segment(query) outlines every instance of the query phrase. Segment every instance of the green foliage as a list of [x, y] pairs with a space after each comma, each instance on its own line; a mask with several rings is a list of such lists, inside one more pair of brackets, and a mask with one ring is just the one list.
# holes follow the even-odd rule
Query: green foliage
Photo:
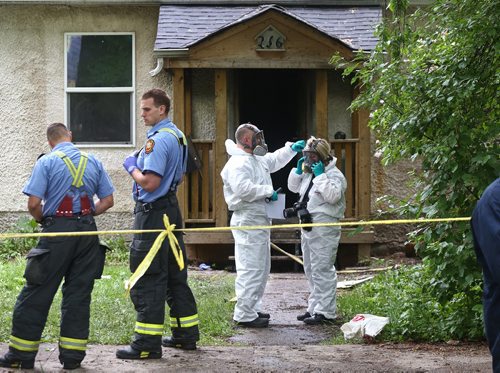
[[[36, 238], [14, 238], [8, 239], [0, 240], [0, 260], [7, 260], [27, 254], [29, 250], [36, 246], [37, 240]], [[40, 231], [36, 222], [32, 219], [25, 217], [19, 219], [13, 229], [12, 229], [7, 232], [16, 233], [37, 233]]]
[[109, 238], [102, 239], [101, 237], [100, 241], [110, 249], [106, 253], [106, 264], [110, 265], [123, 264], [128, 263], [129, 257], [129, 244], [122, 235], [118, 236]]
[[[100, 344], [125, 344], [130, 343], [135, 323], [135, 311], [129, 297], [125, 292], [124, 283], [131, 275], [128, 266], [123, 265], [105, 266], [103, 278], [96, 281], [92, 295], [89, 343]], [[200, 330], [201, 344], [210, 345], [224, 344], [226, 338], [235, 333], [232, 324], [232, 313], [233, 305], [228, 301], [234, 292], [234, 277], [225, 273], [213, 275], [209, 274], [198, 275], [194, 273], [190, 278], [189, 282], [197, 300], [200, 323]], [[17, 296], [24, 284], [23, 274], [25, 265], [24, 260], [19, 259], [6, 263], [0, 263], [0, 287], [2, 291], [0, 295], [0, 341], [7, 342], [11, 333], [12, 312]], [[53, 342], [58, 341], [59, 335], [61, 292], [57, 291], [53, 302], [42, 337], [42, 341]], [[165, 335], [169, 334], [169, 320], [167, 307], [165, 325]]]
[[[352, 105], [354, 109], [366, 107], [372, 111], [370, 125], [378, 139], [385, 164], [404, 159], [418, 159], [422, 165], [422, 175], [416, 175], [415, 189], [417, 193], [395, 210], [408, 217], [449, 217], [470, 216], [476, 202], [487, 185], [500, 175], [499, 83], [500, 79], [498, 44], [499, 27], [498, 16], [500, 0], [438, 0], [430, 7], [410, 15], [406, 14], [407, 0], [390, 0], [388, 4], [388, 15], [376, 32], [380, 40], [375, 50], [368, 56], [360, 52], [351, 62], [334, 55], [332, 62], [336, 67], [345, 69], [345, 76], [361, 88], [361, 93]], [[427, 282], [425, 295], [433, 298], [422, 298], [422, 305], [437, 299], [433, 307], [449, 312], [443, 322], [454, 324], [461, 329], [470, 324], [457, 305], [468, 305], [467, 310], [476, 309], [481, 302], [477, 294], [481, 281], [472, 246], [469, 223], [445, 223], [417, 227], [411, 238], [416, 244], [417, 253], [422, 257]]]
[[406, 340], [438, 342], [454, 339], [478, 340], [483, 338], [482, 313], [482, 308], [479, 304], [481, 300], [481, 290], [479, 286], [472, 288], [470, 294], [456, 293], [452, 300], [444, 305], [438, 302], [428, 286], [434, 273], [425, 266], [420, 265], [412, 267], [403, 267], [380, 274], [371, 281], [362, 285], [350, 292], [341, 295], [338, 301], [339, 309], [347, 321], [359, 313], [366, 313], [389, 317], [390, 322], [376, 338], [388, 341], [401, 341]]

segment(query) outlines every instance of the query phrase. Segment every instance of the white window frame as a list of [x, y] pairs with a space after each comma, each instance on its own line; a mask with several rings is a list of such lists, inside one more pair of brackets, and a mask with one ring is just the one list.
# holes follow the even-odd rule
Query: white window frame
[[[136, 97], [135, 80], [135, 32], [68, 32], [64, 34], [64, 113], [65, 123], [69, 124], [68, 95], [71, 93], [131, 93], [130, 97], [131, 113], [130, 123], [131, 127], [131, 144], [105, 143], [78, 143], [78, 147], [85, 148], [116, 148], [121, 147], [134, 148], [136, 145], [136, 108], [135, 101]], [[67, 69], [67, 58], [69, 42], [69, 37], [77, 35], [132, 35], [132, 87], [110, 87], [106, 88], [76, 87], [68, 87], [67, 83], [67, 78], [68, 74]]]

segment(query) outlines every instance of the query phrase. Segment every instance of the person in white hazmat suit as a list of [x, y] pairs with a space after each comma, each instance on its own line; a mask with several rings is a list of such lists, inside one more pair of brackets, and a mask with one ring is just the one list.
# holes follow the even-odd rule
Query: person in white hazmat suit
[[[277, 200], [278, 196], [272, 185], [270, 174], [279, 170], [287, 164], [298, 152], [302, 151], [305, 145], [305, 141], [301, 140], [294, 143], [288, 142], [283, 147], [272, 153], [268, 153], [263, 134], [255, 125], [248, 123], [239, 126], [235, 133], [236, 143], [229, 139], [225, 142], [227, 153], [231, 156], [221, 172], [225, 200], [229, 210], [233, 211], [230, 226], [269, 226], [271, 222], [266, 213], [266, 199]], [[236, 272], [235, 289], [237, 298], [233, 318], [237, 324], [246, 327], [263, 328], [268, 326], [270, 315], [261, 311], [262, 299], [270, 270], [270, 230], [265, 228], [260, 230], [232, 230], [235, 243], [235, 252]]]
[[[329, 143], [323, 139], [310, 137], [303, 152], [304, 156], [297, 162], [297, 167], [292, 169], [289, 175], [288, 182], [289, 190], [300, 194], [300, 200], [305, 203], [313, 223], [326, 223], [335, 222], [344, 217], [345, 207], [345, 192], [347, 185], [346, 179], [342, 173], [336, 166], [336, 158], [330, 154], [331, 150]], [[337, 278], [336, 269], [334, 265], [340, 238], [340, 227], [336, 226], [302, 227], [301, 234], [301, 245], [303, 257], [305, 275], [308, 281], [310, 291], [307, 310], [304, 314], [298, 315], [297, 319], [311, 325], [331, 323], [336, 319], [336, 296]]]

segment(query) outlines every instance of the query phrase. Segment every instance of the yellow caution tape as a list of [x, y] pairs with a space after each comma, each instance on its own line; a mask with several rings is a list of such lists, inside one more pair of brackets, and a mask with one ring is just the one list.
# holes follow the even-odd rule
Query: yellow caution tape
[[175, 224], [170, 224], [168, 217], [165, 213], [163, 217], [165, 228], [156, 238], [151, 248], [146, 256], [129, 279], [129, 280], [125, 282], [125, 289], [129, 292], [141, 277], [142, 277], [149, 267], [160, 248], [165, 238], [168, 237], [170, 246], [181, 272], [184, 268], [184, 259], [178, 241], [173, 232], [175, 228]]
[[[225, 231], [240, 230], [284, 229], [329, 226], [359, 226], [382, 225], [425, 223], [452, 222], [462, 222], [469, 221], [471, 217], [459, 217], [457, 218], [412, 219], [384, 220], [339, 222], [325, 223], [293, 224], [272, 225], [260, 226], [217, 227], [191, 228], [175, 229], [176, 232]], [[76, 236], [99, 235], [114, 235], [125, 234], [148, 233], [159, 233], [164, 232], [164, 229], [153, 229], [149, 230], [125, 230], [103, 231], [71, 232], [34, 233], [0, 233], [0, 239], [17, 238], [34, 238], [45, 237]]]
[[[423, 223], [469, 221], [471, 217], [449, 218], [423, 219], [410, 219], [367, 221], [338, 222], [328, 223], [290, 224], [262, 226], [215, 227], [199, 228], [175, 229], [175, 224], [170, 224], [168, 217], [165, 214], [163, 218], [165, 229], [141, 230], [94, 231], [80, 232], [63, 232], [41, 233], [6, 233], [0, 234], [0, 239], [15, 238], [58, 237], [63, 236], [111, 235], [122, 234], [149, 233], [160, 233], [156, 239], [148, 253], [136, 270], [125, 284], [125, 287], [128, 293], [148, 269], [166, 237], [169, 239], [169, 243], [180, 270], [184, 270], [184, 259], [178, 241], [173, 232], [216, 231], [241, 230], [282, 229], [329, 226], [356, 226]], [[295, 260], [300, 261], [297, 257]]]

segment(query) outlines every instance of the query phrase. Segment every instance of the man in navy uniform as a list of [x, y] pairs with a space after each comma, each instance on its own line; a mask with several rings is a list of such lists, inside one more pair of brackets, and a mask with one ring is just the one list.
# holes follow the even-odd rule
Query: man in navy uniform
[[[161, 346], [194, 350], [199, 339], [197, 306], [192, 292], [187, 282], [187, 269], [179, 266], [167, 239], [165, 239], [159, 251], [144, 275], [140, 278], [130, 292], [131, 299], [137, 313], [134, 335], [131, 345], [117, 351], [116, 356], [122, 359], [159, 359], [162, 355]], [[175, 224], [177, 228], [182, 228], [183, 222], [176, 195], [176, 191], [186, 170], [187, 150], [185, 135], [168, 118], [170, 107], [170, 98], [161, 89], [152, 89], [144, 94], [141, 99], [141, 115], [146, 126], [150, 126], [145, 145], [138, 154], [132, 154], [125, 159], [123, 166], [134, 180], [133, 197], [136, 203], [134, 210], [135, 217], [134, 229], [139, 230], [164, 228], [163, 215], [167, 215], [171, 224]], [[135, 234], [130, 249], [130, 270], [134, 272], [147, 254], [159, 233]], [[170, 325], [173, 336], [162, 338], [165, 313], [165, 299], [170, 307]], [[185, 263], [186, 255], [181, 233], [176, 234]]]
[[493, 360], [493, 373], [500, 373], [500, 178], [496, 178], [486, 189], [477, 204], [474, 210], [471, 221], [474, 244], [477, 258], [483, 269], [483, 277], [484, 281], [483, 290], [483, 299], [484, 319], [486, 334]]
[[[25, 273], [26, 283], [18, 297], [14, 308], [11, 333], [8, 352], [0, 360], [0, 366], [4, 367], [28, 369], [33, 368], [41, 337], [51, 304], [63, 278], [59, 349], [59, 359], [65, 369], [77, 369], [84, 358], [89, 332], [90, 303], [94, 280], [100, 278], [104, 267], [105, 251], [100, 245], [97, 235], [41, 238], [36, 247], [29, 252]], [[29, 196], [28, 203], [29, 212], [42, 227], [43, 232], [78, 232], [97, 231], [94, 216], [101, 214], [113, 206], [113, 185], [101, 162], [91, 155], [82, 152], [71, 143], [72, 135], [65, 125], [60, 123], [53, 123], [47, 127], [47, 138], [52, 151], [38, 159], [23, 192]], [[97, 202], [92, 201], [95, 194], [98, 198]]]

